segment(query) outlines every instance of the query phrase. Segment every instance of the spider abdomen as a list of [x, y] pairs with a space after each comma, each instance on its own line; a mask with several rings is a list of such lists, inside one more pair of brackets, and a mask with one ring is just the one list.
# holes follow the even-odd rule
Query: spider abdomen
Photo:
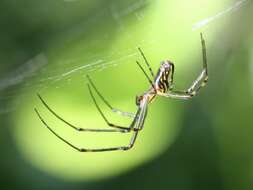
[[158, 91], [160, 91], [164, 93], [168, 91], [168, 90], [172, 84], [173, 81], [174, 65], [172, 62], [168, 61], [163, 61], [159, 69], [155, 78], [154, 84], [155, 82], [155, 87], [156, 87]]

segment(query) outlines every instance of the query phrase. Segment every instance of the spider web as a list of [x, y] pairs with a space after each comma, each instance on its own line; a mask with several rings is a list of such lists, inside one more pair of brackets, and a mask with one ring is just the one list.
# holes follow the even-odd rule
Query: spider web
[[232, 12], [236, 11], [244, 5], [250, 1], [248, 0], [237, 0], [239, 1], [235, 1], [234, 4], [233, 4], [229, 6], [225, 9], [221, 11], [216, 14], [206, 18], [194, 24], [192, 28], [193, 32], [195, 30], [197, 30], [214, 21]]
[[[12, 100], [20, 91], [21, 88], [24, 97], [28, 91], [32, 88], [46, 89], [48, 86], [53, 85], [57, 86], [58, 83], [63, 80], [70, 81], [73, 76], [78, 73], [82, 73], [84, 76], [88, 73], [102, 71], [110, 67], [114, 67], [125, 62], [128, 59], [137, 55], [136, 48], [126, 50], [128, 49], [120, 50], [114, 54], [108, 55], [103, 55], [96, 53], [89, 55], [84, 58], [66, 59], [54, 64], [55, 66], [48, 71], [47, 67], [49, 64], [47, 53], [42, 52], [28, 60], [24, 63], [13, 69], [9, 72], [0, 77], [0, 114], [8, 113], [15, 110], [17, 108], [9, 106], [8, 101]], [[116, 22], [116, 30], [124, 30], [124, 18], [130, 15], [135, 15], [136, 19], [141, 19], [141, 10], [152, 2], [148, 0], [139, 0], [130, 2], [121, 7], [120, 4], [112, 4], [104, 8], [98, 12], [94, 12], [90, 17], [86, 19], [78, 26], [63, 32], [62, 37], [61, 37], [61, 33], [59, 38], [68, 38], [69, 35], [76, 36], [85, 32], [86, 29], [97, 27], [96, 23], [106, 19], [112, 22]], [[89, 49], [101, 40], [97, 37], [94, 42], [86, 45], [84, 51]], [[152, 41], [147, 42], [143, 41], [139, 43], [142, 47], [152, 43]], [[78, 0], [63, 0], [66, 4], [78, 2]], [[38, 75], [42, 75], [42, 76], [39, 82], [34, 80]]]
[[[54, 65], [53, 69], [48, 70], [47, 67], [50, 61], [46, 53], [42, 52], [38, 54], [19, 66], [14, 68], [3, 76], [0, 77], [0, 114], [4, 114], [15, 110], [17, 105], [15, 106], [10, 106], [9, 102], [20, 92], [20, 87], [22, 90], [22, 95], [25, 96], [29, 89], [37, 87], [37, 88], [44, 89], [51, 85], [55, 85], [57, 89], [57, 83], [63, 80], [71, 81], [73, 76], [78, 73], [82, 73], [84, 76], [89, 73], [102, 71], [111, 67], [115, 67], [121, 64], [125, 64], [128, 59], [135, 57], [141, 57], [134, 46], [130, 49], [120, 49], [110, 55], [105, 55], [93, 52], [91, 55], [87, 55], [86, 58], [79, 58], [62, 60]], [[133, 17], [140, 22], [146, 17], [142, 10], [151, 4], [156, 2], [149, 0], [138, 0], [129, 2], [123, 6], [117, 4], [112, 4], [104, 8], [98, 12], [94, 12], [89, 19], [87, 19], [82, 23], [82, 27], [75, 27], [74, 29], [70, 29], [62, 35], [62, 38], [72, 35], [73, 36], [83, 33], [85, 28], [97, 27], [96, 22], [106, 19], [116, 23], [116, 30], [121, 31], [125, 31], [125, 20], [127, 16], [134, 15]], [[230, 5], [222, 10], [218, 13], [204, 19], [192, 25], [192, 30], [197, 30], [229, 13], [237, 10], [249, 0], [238, 0], [232, 5]], [[140, 39], [136, 45], [145, 48], [145, 51], [152, 51], [158, 47], [156, 38], [147, 41], [144, 39]], [[86, 45], [85, 49], [88, 49], [95, 44], [98, 44], [103, 36], [94, 39], [93, 43]], [[78, 2], [78, 0], [63, 0], [66, 4]], [[44, 76], [39, 80], [32, 80], [40, 75]], [[107, 34], [105, 30], [105, 37]]]

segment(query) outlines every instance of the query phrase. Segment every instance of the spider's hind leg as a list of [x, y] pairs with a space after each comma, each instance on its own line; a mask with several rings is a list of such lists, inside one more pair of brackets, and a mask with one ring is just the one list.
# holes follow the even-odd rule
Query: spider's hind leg
[[205, 86], [208, 80], [207, 64], [206, 51], [205, 41], [203, 37], [202, 33], [200, 34], [201, 38], [202, 51], [203, 63], [203, 67], [201, 72], [197, 78], [191, 85], [187, 90], [183, 91], [169, 91], [168, 93], [164, 93], [158, 92], [158, 95], [172, 98], [181, 99], [188, 99], [196, 95], [201, 88]]
[[187, 90], [186, 92], [189, 94], [193, 96], [197, 94], [200, 89], [201, 88], [205, 86], [208, 80], [207, 64], [206, 51], [205, 41], [203, 37], [202, 33], [200, 34], [201, 36], [202, 51], [203, 63], [203, 68], [200, 74], [197, 78]]

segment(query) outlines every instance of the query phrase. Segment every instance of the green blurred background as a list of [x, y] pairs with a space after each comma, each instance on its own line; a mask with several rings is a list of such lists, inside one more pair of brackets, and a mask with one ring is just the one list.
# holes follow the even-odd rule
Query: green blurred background
[[[162, 189], [185, 190], [207, 189], [226, 190], [253, 190], [253, 128], [252, 124], [253, 106], [253, 29], [252, 25], [253, 11], [252, 1], [243, 0], [239, 1], [231, 0], [208, 1], [194, 0], [185, 1], [163, 0], [62, 0], [48, 1], [26, 0], [22, 1], [12, 0], [1, 0], [0, 5], [0, 169], [0, 189], [123, 189]], [[143, 60], [137, 50], [137, 46], [142, 48], [155, 72], [162, 60], [171, 59], [175, 64], [174, 88], [178, 90], [187, 88], [200, 72], [202, 62], [199, 32], [203, 32], [207, 47], [209, 74], [209, 83], [196, 97], [189, 101], [183, 101], [159, 98], [149, 106], [149, 112], [144, 129], [138, 137], [136, 145], [132, 150], [125, 152], [93, 153], [79, 153], [57, 139], [44, 127], [33, 111], [34, 107], [38, 108], [43, 117], [58, 133], [79, 147], [105, 147], [128, 144], [130, 136], [123, 134], [97, 134], [77, 133], [52, 116], [35, 95], [39, 92], [56, 112], [75, 125], [92, 128], [106, 128], [106, 125], [93, 104], [86, 86], [86, 74], [90, 75], [104, 96], [116, 107], [132, 112], [136, 111], [135, 96], [144, 92], [149, 86], [145, 77], [136, 64], [136, 59], [144, 65]], [[111, 113], [99, 99], [99, 103], [111, 122], [128, 126], [131, 121]], [[197, 23], [209, 22], [196, 29]]]

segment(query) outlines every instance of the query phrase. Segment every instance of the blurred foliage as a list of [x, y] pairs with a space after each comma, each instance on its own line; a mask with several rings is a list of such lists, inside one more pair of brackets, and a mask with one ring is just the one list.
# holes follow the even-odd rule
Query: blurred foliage
[[[1, 189], [37, 189], [41, 188], [66, 189], [171, 189], [179, 190], [192, 189], [249, 190], [253, 188], [253, 154], [252, 150], [253, 78], [253, 29], [251, 23], [253, 16], [253, 5], [249, 0], [236, 11], [227, 14], [196, 31], [190, 30], [196, 22], [222, 11], [235, 2], [230, 0], [214, 1], [173, 1], [159, 0], [155, 1], [141, 0], [108, 1], [102, 0], [89, 1], [67, 0], [63, 1], [4, 0], [0, 2], [0, 125], [0, 140], [1, 160], [0, 165]], [[135, 60], [143, 61], [135, 48], [141, 46], [153, 68], [157, 69], [161, 60], [170, 58], [176, 64], [175, 81], [175, 89], [182, 89], [188, 86], [201, 69], [201, 48], [198, 34], [200, 30], [204, 33], [207, 46], [209, 73], [209, 84], [195, 99], [184, 102], [159, 98], [150, 107], [145, 127], [138, 139], [135, 148], [128, 152], [92, 154], [81, 154], [74, 151], [56, 138], [41, 125], [33, 111], [34, 105], [38, 108], [47, 121], [62, 135], [74, 143], [85, 147], [118, 145], [128, 142], [128, 137], [91, 134], [78, 134], [69, 129], [49, 114], [36, 97], [36, 92], [40, 92], [50, 105], [65, 118], [82, 126], [99, 127], [106, 126], [94, 107], [85, 86], [85, 74], [90, 74], [103, 94], [115, 105], [127, 110], [135, 111], [134, 98], [148, 88], [148, 83], [135, 64]], [[37, 55], [43, 55], [46, 59], [46, 64], [28, 76], [17, 77], [22, 66]], [[112, 121], [127, 125], [129, 121], [112, 115], [103, 107]], [[82, 67], [87, 68], [76, 72], [75, 70]], [[5, 87], [3, 81], [11, 83]]]

